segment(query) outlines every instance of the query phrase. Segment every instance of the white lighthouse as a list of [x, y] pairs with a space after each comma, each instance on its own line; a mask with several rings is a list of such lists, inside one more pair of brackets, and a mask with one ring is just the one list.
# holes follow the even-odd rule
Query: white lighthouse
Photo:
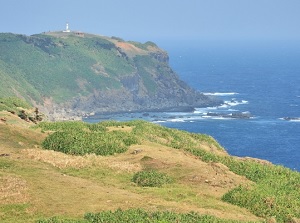
[[69, 25], [67, 21], [66, 26], [66, 30], [62, 31], [65, 32], [70, 32]]

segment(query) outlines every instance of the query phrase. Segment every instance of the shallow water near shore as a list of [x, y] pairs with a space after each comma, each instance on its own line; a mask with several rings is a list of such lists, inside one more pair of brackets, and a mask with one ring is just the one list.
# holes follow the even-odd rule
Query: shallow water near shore
[[[226, 103], [222, 106], [209, 108], [195, 108], [195, 112], [166, 112], [128, 113], [89, 117], [84, 120], [88, 122], [96, 122], [108, 119], [122, 120], [143, 119], [169, 127], [199, 133], [211, 134], [231, 155], [255, 157], [268, 160], [276, 164], [283, 165], [300, 172], [300, 121], [296, 119], [300, 117], [300, 48], [293, 44], [279, 43], [265, 45], [253, 44], [251, 46], [242, 44], [238, 45], [233, 44], [218, 48], [216, 45], [197, 45], [197, 47], [180, 47], [166, 44], [165, 48], [169, 53], [171, 66], [184, 81], [194, 88], [208, 95], [213, 95], [220, 98]], [[251, 117], [241, 118], [233, 118], [227, 115], [244, 113], [251, 114]]]

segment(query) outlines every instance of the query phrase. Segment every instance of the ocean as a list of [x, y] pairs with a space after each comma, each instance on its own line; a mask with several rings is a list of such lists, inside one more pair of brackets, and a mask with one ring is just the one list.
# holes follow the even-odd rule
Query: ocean
[[[101, 121], [105, 119], [127, 120], [136, 119], [143, 119], [157, 123], [167, 127], [198, 133], [204, 133], [213, 136], [231, 155], [243, 157], [253, 157], [267, 160], [275, 164], [282, 165], [300, 172], [300, 120], [295, 119], [300, 117], [300, 45], [292, 42], [277, 42], [270, 43], [245, 43], [219, 43], [205, 42], [187, 45], [177, 44], [168, 44], [161, 46], [168, 51], [170, 58], [170, 65], [180, 78], [186, 82], [192, 87], [208, 95], [213, 95], [222, 99], [227, 103], [222, 106], [207, 108], [195, 108], [194, 112], [132, 113], [107, 116], [100, 116], [90, 117], [85, 121], [92, 122]], [[233, 118], [229, 116], [236, 113], [252, 116], [249, 118]]]

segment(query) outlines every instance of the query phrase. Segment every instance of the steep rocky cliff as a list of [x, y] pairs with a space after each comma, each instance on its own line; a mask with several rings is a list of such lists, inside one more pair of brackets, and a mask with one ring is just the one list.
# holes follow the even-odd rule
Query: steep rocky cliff
[[26, 99], [46, 113], [51, 119], [62, 119], [96, 113], [161, 110], [183, 110], [220, 104], [219, 100], [204, 95], [196, 91], [180, 80], [170, 67], [168, 63], [169, 59], [168, 54], [150, 41], [143, 44], [131, 41], [127, 42], [119, 38], [99, 36], [90, 34], [75, 32], [68, 33], [52, 32], [30, 36], [10, 34], [0, 34], [0, 72], [1, 84], [0, 95], [9, 96], [15, 95]]

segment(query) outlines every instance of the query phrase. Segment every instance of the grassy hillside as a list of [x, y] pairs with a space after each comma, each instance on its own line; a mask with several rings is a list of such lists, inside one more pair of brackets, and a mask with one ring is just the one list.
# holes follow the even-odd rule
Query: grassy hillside
[[[132, 73], [134, 69], [126, 60], [121, 57], [116, 56], [117, 52], [114, 44], [100, 37], [81, 38], [74, 35], [70, 35], [66, 38], [56, 38], [49, 35], [37, 35], [29, 37], [28, 36], [8, 34], [1, 34], [0, 37], [0, 60], [3, 67], [1, 70], [4, 76], [7, 72], [9, 77], [13, 72], [15, 76], [22, 76], [26, 84], [24, 89], [31, 98], [38, 99], [40, 103], [43, 97], [53, 97], [54, 101], [59, 102], [65, 101], [79, 94], [85, 95], [91, 93], [93, 89], [119, 88], [121, 85], [117, 77], [124, 74]], [[15, 95], [14, 89], [9, 89], [8, 94]], [[10, 86], [12, 85], [8, 82], [0, 84]], [[7, 71], [5, 70], [5, 66], [11, 68]], [[99, 62], [99, 68], [96, 67]]]
[[120, 122], [111, 121], [94, 124], [79, 122], [58, 122], [52, 123], [42, 122], [37, 125], [23, 120], [3, 110], [0, 114], [0, 143], [1, 147], [0, 166], [0, 222], [7, 222], [127, 222], [246, 222], [276, 222], [299, 222], [300, 174], [283, 167], [273, 165], [265, 161], [232, 157], [210, 136], [190, 133], [168, 128], [142, 121]]

